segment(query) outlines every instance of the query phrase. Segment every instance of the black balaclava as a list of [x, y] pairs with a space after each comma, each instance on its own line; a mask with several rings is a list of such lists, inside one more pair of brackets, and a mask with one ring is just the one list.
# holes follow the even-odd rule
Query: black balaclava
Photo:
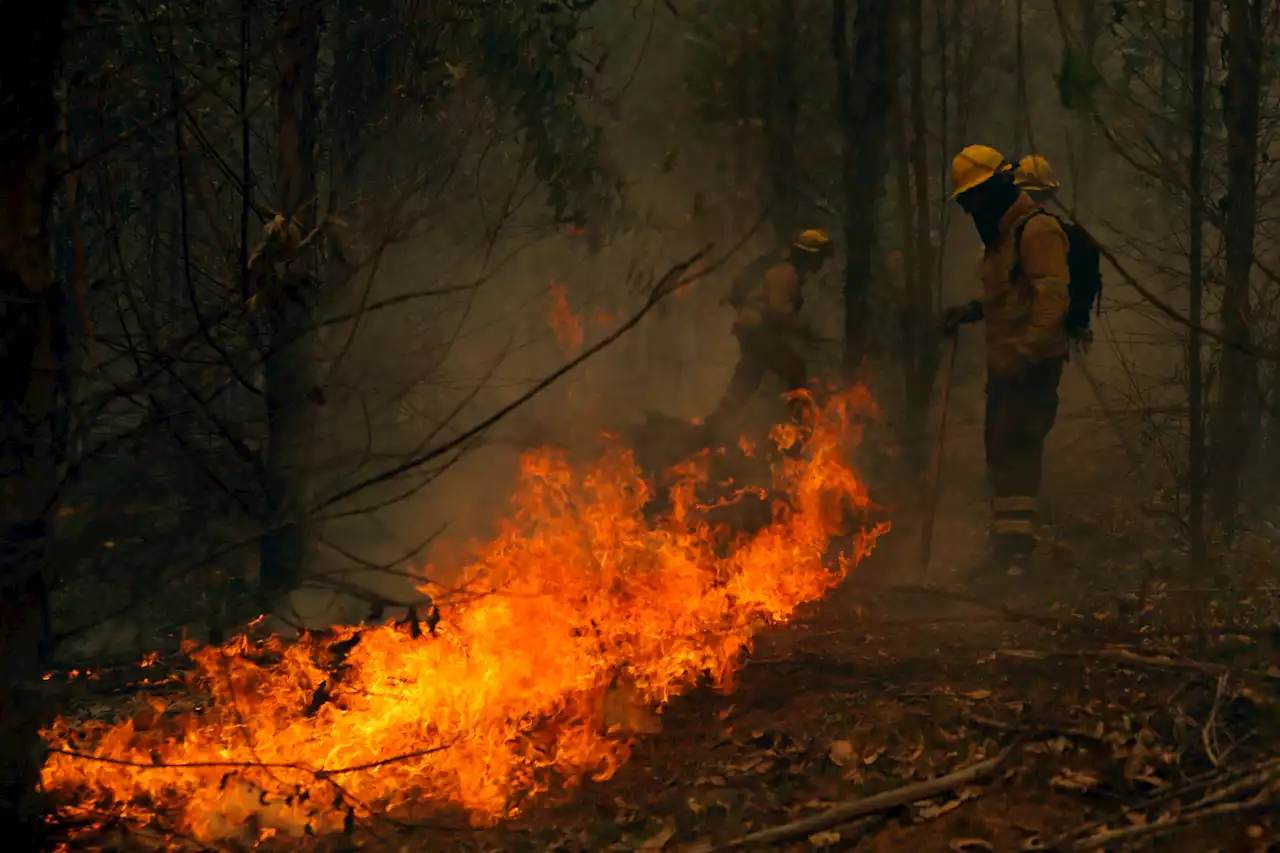
[[993, 246], [998, 242], [1000, 235], [999, 228], [1000, 220], [1009, 208], [1019, 197], [1021, 190], [1014, 184], [1012, 172], [993, 177], [974, 188], [960, 195], [957, 200], [963, 209], [970, 215], [983, 242], [988, 248]]
[[811, 252], [792, 246], [789, 250], [789, 260], [796, 269], [798, 274], [802, 278], [816, 272], [823, 264], [826, 256], [821, 252]]

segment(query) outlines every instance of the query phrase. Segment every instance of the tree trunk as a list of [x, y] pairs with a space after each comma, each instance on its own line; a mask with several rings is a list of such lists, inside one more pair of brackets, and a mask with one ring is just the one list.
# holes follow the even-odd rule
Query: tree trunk
[[[1247, 346], [1252, 339], [1253, 327], [1250, 286], [1257, 216], [1256, 198], [1263, 28], [1261, 0], [1228, 0], [1228, 31], [1226, 35], [1227, 74], [1225, 104], [1228, 179], [1225, 218], [1225, 274], [1220, 321], [1224, 337]], [[1213, 507], [1215, 520], [1230, 537], [1240, 503], [1241, 483], [1249, 452], [1257, 437], [1260, 418], [1256, 359], [1237, 348], [1229, 347], [1222, 352], [1219, 391], [1221, 405], [1213, 429]]]
[[771, 120], [769, 130], [769, 147], [771, 191], [771, 216], [778, 244], [784, 244], [794, 239], [797, 226], [798, 209], [796, 186], [797, 175], [796, 134], [799, 110], [799, 101], [795, 77], [796, 0], [777, 0], [772, 84], [769, 93]]
[[[900, 359], [905, 377], [913, 374], [915, 321], [912, 315], [912, 296], [915, 292], [916, 260], [913, 248], [915, 215], [911, 179], [910, 147], [906, 127], [906, 118], [901, 90], [899, 86], [894, 90], [898, 97], [891, 115], [891, 128], [892, 158], [898, 238], [902, 259], [896, 270], [899, 274], [895, 287], [893, 303], [896, 312], [901, 350]], [[907, 447], [911, 447], [919, 443], [916, 436], [911, 433], [909, 425], [904, 425]], [[910, 411], [910, 401], [904, 398], [904, 410]]]
[[1203, 143], [1205, 134], [1207, 45], [1209, 0], [1193, 0], [1190, 57], [1191, 98], [1189, 124], [1191, 147], [1188, 169], [1189, 201], [1189, 317], [1190, 325], [1188, 345], [1189, 442], [1188, 455], [1188, 518], [1191, 553], [1189, 568], [1194, 577], [1205, 567], [1206, 547], [1204, 522], [1205, 424], [1203, 409], [1204, 391], [1202, 351], [1203, 249]]
[[[1073, 165], [1070, 191], [1071, 209], [1080, 213], [1092, 197], [1092, 188], [1097, 178], [1096, 163], [1094, 157], [1094, 121], [1087, 111], [1081, 111], [1076, 120], [1076, 132], [1068, 138], [1073, 140], [1072, 151]], [[1080, 45], [1087, 67], [1096, 68], [1097, 45], [1104, 31], [1104, 9], [1092, 0], [1083, 0], [1079, 6], [1081, 18]]]
[[1024, 45], [1024, 17], [1023, 0], [1015, 0], [1014, 6], [1015, 26], [1015, 86], [1014, 99], [1012, 145], [1011, 156], [1020, 157], [1024, 154], [1025, 135], [1023, 131], [1027, 129], [1028, 118], [1027, 114], [1028, 106]]
[[924, 95], [924, 21], [922, 0], [911, 0], [909, 15], [909, 94], [911, 121], [911, 138], [909, 152], [914, 183], [914, 275], [911, 280], [910, 305], [912, 331], [905, 387], [906, 393], [907, 433], [912, 438], [908, 457], [916, 474], [923, 473], [929, 446], [925, 433], [940, 356], [940, 337], [937, 332], [936, 320], [939, 310], [933, 285], [935, 267], [932, 228], [931, 184], [928, 163], [928, 134]]
[[[361, 128], [371, 97], [363, 85], [360, 64], [366, 53], [373, 55], [385, 39], [370, 40], [359, 27], [343, 35], [334, 50], [333, 77], [326, 121], [328, 157], [328, 192], [325, 208], [329, 216], [338, 216], [347, 200], [360, 194], [358, 167], [364, 144]], [[327, 289], [332, 292], [343, 287], [354, 272], [338, 241], [334, 240], [331, 232], [326, 244], [324, 280]], [[357, 20], [360, 10], [357, 0], [337, 0], [336, 11], [339, 20]]]
[[836, 67], [838, 112], [843, 140], [841, 162], [844, 215], [843, 232], [846, 257], [843, 290], [846, 311], [842, 365], [846, 377], [855, 378], [865, 351], [865, 334], [872, 255], [887, 164], [888, 121], [893, 100], [895, 40], [898, 36], [896, 21], [899, 4], [893, 0], [860, 0], [853, 24], [853, 48], [850, 52], [847, 0], [832, 0], [832, 49]]
[[46, 591], [51, 578], [47, 534], [54, 501], [57, 452], [55, 426], [58, 401], [59, 302], [53, 279], [49, 224], [55, 180], [53, 162], [57, 112], [55, 95], [66, 6], [58, 2], [33, 5], [2, 0], [0, 18], [9, 23], [0, 39], [0, 338], [4, 362], [0, 377], [0, 588], [0, 776], [0, 837], [8, 850], [33, 850], [39, 848], [41, 821], [37, 785], [42, 762], [38, 692], [43, 644], [48, 637]]
[[[260, 551], [260, 574], [264, 594], [271, 600], [295, 587], [310, 555], [310, 531], [304, 515], [307, 503], [312, 420], [309, 408], [313, 382], [312, 335], [307, 332], [314, 302], [314, 266], [308, 257], [293, 258], [272, 302], [270, 348], [265, 365], [268, 430], [268, 454], [266, 462], [267, 524]], [[317, 5], [301, 0], [285, 0], [281, 18], [281, 75], [277, 98], [277, 176], [280, 212], [286, 222], [293, 222], [303, 237], [313, 229], [316, 221], [315, 141], [316, 125], [315, 73], [318, 48]]]

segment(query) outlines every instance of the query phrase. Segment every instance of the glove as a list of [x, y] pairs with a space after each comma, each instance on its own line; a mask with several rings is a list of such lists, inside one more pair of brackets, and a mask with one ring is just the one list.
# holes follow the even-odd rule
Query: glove
[[963, 305], [952, 306], [944, 310], [942, 321], [942, 327], [944, 334], [954, 333], [960, 325], [980, 321], [983, 317], [983, 308], [981, 302], [975, 300]]
[[1091, 329], [1087, 328], [1076, 330], [1068, 330], [1069, 343], [1071, 348], [1083, 355], [1087, 355], [1094, 340], [1094, 335]]

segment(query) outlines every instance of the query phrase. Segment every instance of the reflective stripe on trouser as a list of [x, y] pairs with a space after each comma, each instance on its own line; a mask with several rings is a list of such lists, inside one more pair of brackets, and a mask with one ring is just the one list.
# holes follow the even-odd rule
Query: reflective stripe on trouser
[[1035, 536], [1036, 499], [1028, 496], [1005, 496], [995, 498], [992, 502], [992, 513], [991, 534], [998, 536]]

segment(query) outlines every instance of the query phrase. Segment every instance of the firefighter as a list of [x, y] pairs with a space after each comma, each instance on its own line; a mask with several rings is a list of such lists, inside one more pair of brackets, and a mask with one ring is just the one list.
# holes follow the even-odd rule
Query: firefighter
[[1040, 155], [1032, 154], [1024, 157], [1019, 161], [1015, 170], [1015, 184], [1031, 197], [1033, 201], [1043, 206], [1049, 203], [1061, 185], [1054, 177], [1052, 169], [1047, 159]]
[[1036, 503], [1040, 484], [1044, 443], [1057, 415], [1059, 383], [1068, 351], [1068, 340], [1064, 324], [1069, 302], [1068, 239], [1061, 226], [1015, 184], [1015, 171], [994, 148], [974, 145], [963, 149], [952, 161], [953, 198], [972, 219], [985, 248], [978, 270], [982, 288], [980, 296], [967, 304], [946, 309], [943, 320], [945, 333], [954, 334], [960, 324], [985, 321], [988, 373], [984, 439], [992, 494], [990, 559], [1016, 572], [1035, 546]]
[[[782, 260], [764, 270], [744, 299], [731, 300], [740, 303], [732, 329], [739, 342], [740, 357], [725, 394], [704, 423], [707, 432], [714, 435], [748, 404], [768, 372], [780, 378], [788, 391], [804, 389], [807, 381], [807, 366], [798, 346], [817, 339], [799, 314], [803, 301], [801, 290], [806, 279], [820, 269], [834, 248], [826, 231], [818, 229], [805, 230], [788, 248]], [[799, 419], [803, 404], [793, 402], [793, 409]]]
[[[1067, 237], [1069, 248], [1068, 258], [1070, 290], [1070, 306], [1065, 325], [1073, 347], [1083, 354], [1087, 354], [1094, 339], [1089, 316], [1095, 311], [1101, 312], [1101, 296], [1103, 283], [1101, 253], [1092, 236], [1078, 223], [1070, 218], [1058, 217], [1059, 223]], [[1015, 172], [1015, 183], [1038, 204], [1045, 207], [1053, 200], [1061, 185], [1055, 178], [1048, 160], [1040, 155], [1032, 154], [1022, 158], [1018, 163]]]

